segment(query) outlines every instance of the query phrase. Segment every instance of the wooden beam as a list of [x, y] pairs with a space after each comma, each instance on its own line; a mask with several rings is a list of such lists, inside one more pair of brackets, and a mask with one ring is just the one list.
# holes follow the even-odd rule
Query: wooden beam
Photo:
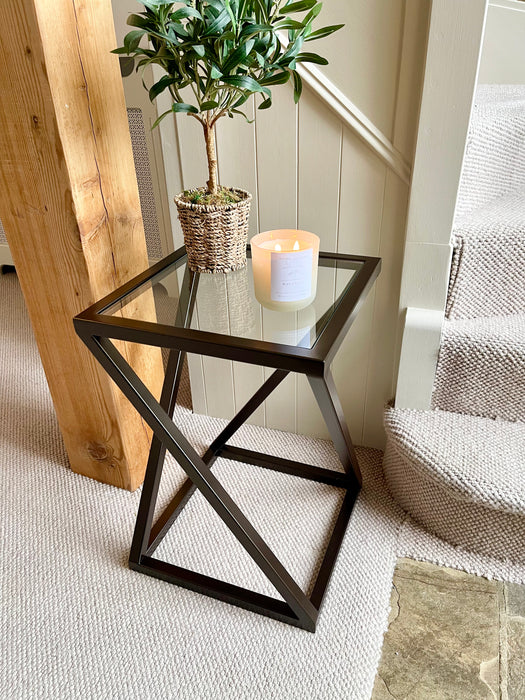
[[[1, 40], [0, 54], [0, 212], [29, 312], [72, 470], [131, 491], [142, 483], [151, 433], [135, 411], [91, 357], [73, 332], [72, 317], [90, 304], [148, 266], [147, 254], [118, 58], [110, 53], [116, 43], [110, 0], [4, 0], [0, 5]], [[121, 344], [119, 348], [155, 395], [159, 395], [163, 374], [160, 349]], [[133, 302], [141, 317], [155, 320], [153, 297]]]

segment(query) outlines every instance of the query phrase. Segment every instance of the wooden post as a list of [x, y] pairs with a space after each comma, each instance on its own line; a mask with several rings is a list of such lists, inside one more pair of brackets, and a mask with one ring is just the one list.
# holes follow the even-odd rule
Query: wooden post
[[[110, 53], [116, 43], [110, 0], [3, 0], [0, 4], [1, 43], [0, 48], [0, 213], [29, 312], [72, 470], [131, 491], [142, 483], [150, 437], [150, 430], [93, 359], [74, 333], [71, 317], [146, 267], [148, 263], [118, 58]], [[155, 395], [159, 395], [163, 372], [160, 349], [120, 344], [119, 348]], [[156, 319], [152, 296], [135, 303], [142, 318]]]

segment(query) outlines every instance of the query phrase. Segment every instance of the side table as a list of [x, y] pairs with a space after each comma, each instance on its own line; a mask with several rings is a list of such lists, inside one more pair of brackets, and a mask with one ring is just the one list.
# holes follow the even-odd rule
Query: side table
[[[185, 249], [181, 248], [74, 318], [76, 332], [154, 432], [129, 559], [130, 568], [313, 632], [361, 482], [359, 466], [330, 370], [332, 361], [380, 270], [380, 258], [320, 253], [317, 298], [301, 317], [295, 314], [280, 314], [277, 332], [272, 329], [271, 317], [280, 312], [267, 312], [264, 338], [257, 323], [217, 324], [217, 313], [201, 314], [198, 328], [193, 314], [213, 276], [194, 273], [187, 268]], [[330, 485], [347, 491], [344, 498], [311, 594], [307, 597], [217, 479], [211, 469], [218, 456]], [[321, 468], [230, 445], [228, 441], [291, 371], [306, 375], [323, 416], [344, 471]], [[172, 421], [185, 353], [235, 360], [275, 370], [217, 437], [202, 458]], [[197, 488], [284, 599], [280, 600], [158, 560], [152, 555]], [[156, 400], [115, 346], [112, 339], [169, 348], [165, 378], [160, 400]], [[153, 519], [166, 450], [173, 455], [188, 477], [157, 520]], [[148, 308], [148, 304], [134, 305], [140, 295], [152, 295], [157, 284], [178, 291], [174, 320], [160, 324], [155, 311], [151, 318], [137, 318], [137, 309]], [[228, 282], [241, 284], [244, 296], [234, 307], [246, 315], [263, 313], [253, 293], [249, 247], [247, 269], [226, 275]], [[283, 316], [290, 327], [283, 334]]]

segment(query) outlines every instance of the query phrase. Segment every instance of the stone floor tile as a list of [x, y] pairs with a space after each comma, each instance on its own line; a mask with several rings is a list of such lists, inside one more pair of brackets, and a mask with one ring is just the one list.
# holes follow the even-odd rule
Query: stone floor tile
[[525, 586], [509, 583], [505, 583], [504, 593], [505, 603], [504, 617], [501, 624], [506, 627], [502, 631], [502, 639], [506, 644], [506, 691], [508, 700], [523, 700], [525, 696]]
[[507, 611], [507, 614], [511, 616], [519, 616], [525, 618], [525, 586], [512, 583], [505, 583], [505, 595]]
[[401, 558], [397, 564], [393, 584], [391, 622], [384, 641], [382, 657], [372, 700], [479, 700], [499, 698], [499, 597], [503, 584], [467, 574], [463, 572]]

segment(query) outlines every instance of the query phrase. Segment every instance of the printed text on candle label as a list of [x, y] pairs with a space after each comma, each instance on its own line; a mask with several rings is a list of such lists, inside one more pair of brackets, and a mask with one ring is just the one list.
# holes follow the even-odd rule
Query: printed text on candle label
[[292, 302], [308, 298], [311, 292], [313, 249], [290, 253], [271, 253], [271, 297], [272, 301]]

